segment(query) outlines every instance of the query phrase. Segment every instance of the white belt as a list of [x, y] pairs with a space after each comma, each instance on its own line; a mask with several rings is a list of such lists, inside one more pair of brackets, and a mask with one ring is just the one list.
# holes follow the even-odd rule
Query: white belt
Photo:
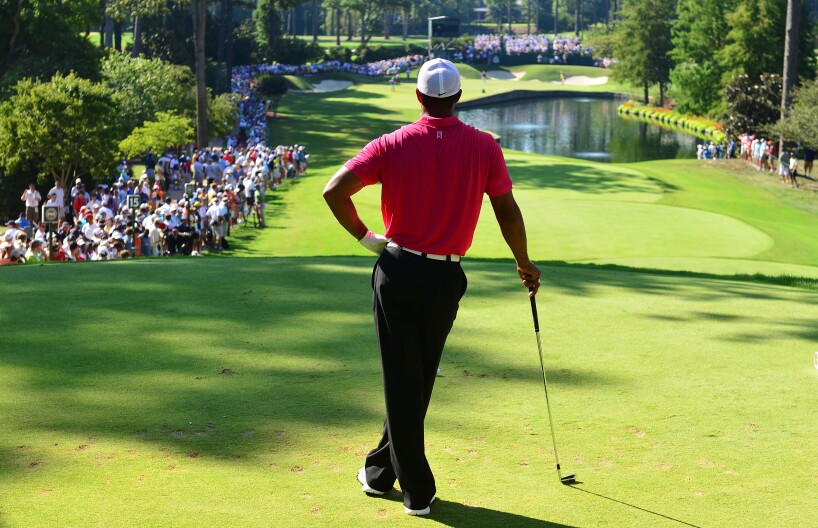
[[407, 248], [399, 245], [392, 242], [388, 242], [387, 246], [405, 251], [425, 258], [434, 260], [443, 261], [460, 262], [462, 256], [455, 254], [445, 255], [433, 254], [425, 253]]

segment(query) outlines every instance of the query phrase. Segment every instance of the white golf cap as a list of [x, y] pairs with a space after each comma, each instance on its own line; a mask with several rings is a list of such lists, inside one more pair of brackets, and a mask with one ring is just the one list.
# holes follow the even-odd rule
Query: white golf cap
[[446, 98], [454, 95], [460, 90], [461, 84], [459, 72], [454, 64], [447, 60], [438, 58], [427, 62], [423, 65], [418, 75], [417, 84], [417, 89], [422, 93], [428, 96], [436, 98]]

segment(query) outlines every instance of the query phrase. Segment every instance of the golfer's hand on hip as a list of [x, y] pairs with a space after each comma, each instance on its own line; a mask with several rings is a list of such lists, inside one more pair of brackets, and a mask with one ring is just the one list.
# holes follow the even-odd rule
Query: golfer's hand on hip
[[540, 280], [541, 272], [532, 262], [528, 261], [528, 262], [517, 264], [517, 271], [523, 283], [530, 291], [529, 295], [532, 296], [536, 295], [540, 285]]
[[367, 229], [367, 233], [360, 239], [358, 241], [363, 247], [371, 251], [377, 255], [380, 255], [389, 241], [387, 238], [382, 235], [373, 233]]

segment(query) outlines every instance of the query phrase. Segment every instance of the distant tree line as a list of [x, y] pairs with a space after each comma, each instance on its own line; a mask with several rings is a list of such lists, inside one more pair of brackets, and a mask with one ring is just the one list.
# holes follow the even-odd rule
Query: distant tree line
[[[678, 112], [716, 118], [725, 124], [728, 132], [770, 132], [782, 113], [782, 91], [786, 101], [794, 86], [808, 87], [816, 77], [814, 18], [814, 2], [809, 0], [624, 0], [611, 25], [593, 34], [590, 39], [601, 51], [619, 59], [613, 71], [614, 77], [643, 87], [645, 103], [649, 98], [649, 88], [659, 85], [659, 104], [665, 105], [665, 93], [671, 96]], [[786, 42], [788, 6], [792, 12], [794, 42]], [[789, 78], [782, 81], [786, 56], [791, 63]], [[787, 130], [790, 138], [795, 139], [792, 127], [779, 127], [775, 130]], [[801, 102], [810, 99], [802, 94]]]

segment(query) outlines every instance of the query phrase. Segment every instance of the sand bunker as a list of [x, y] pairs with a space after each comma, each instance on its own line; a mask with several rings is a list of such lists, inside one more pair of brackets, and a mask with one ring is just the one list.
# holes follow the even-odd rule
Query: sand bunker
[[[608, 80], [608, 76], [599, 77], [577, 76], [570, 76], [565, 79], [565, 85], [587, 86], [598, 85], [606, 84]], [[552, 81], [552, 83], [560, 84], [560, 81]]]
[[507, 80], [518, 80], [522, 78], [525, 74], [525, 72], [512, 72], [501, 70], [493, 70], [491, 71], [487, 71], [487, 77], [492, 79]]
[[345, 90], [354, 84], [350, 81], [332, 80], [323, 80], [314, 84], [312, 90], [292, 90], [293, 92], [300, 93], [325, 93]]

